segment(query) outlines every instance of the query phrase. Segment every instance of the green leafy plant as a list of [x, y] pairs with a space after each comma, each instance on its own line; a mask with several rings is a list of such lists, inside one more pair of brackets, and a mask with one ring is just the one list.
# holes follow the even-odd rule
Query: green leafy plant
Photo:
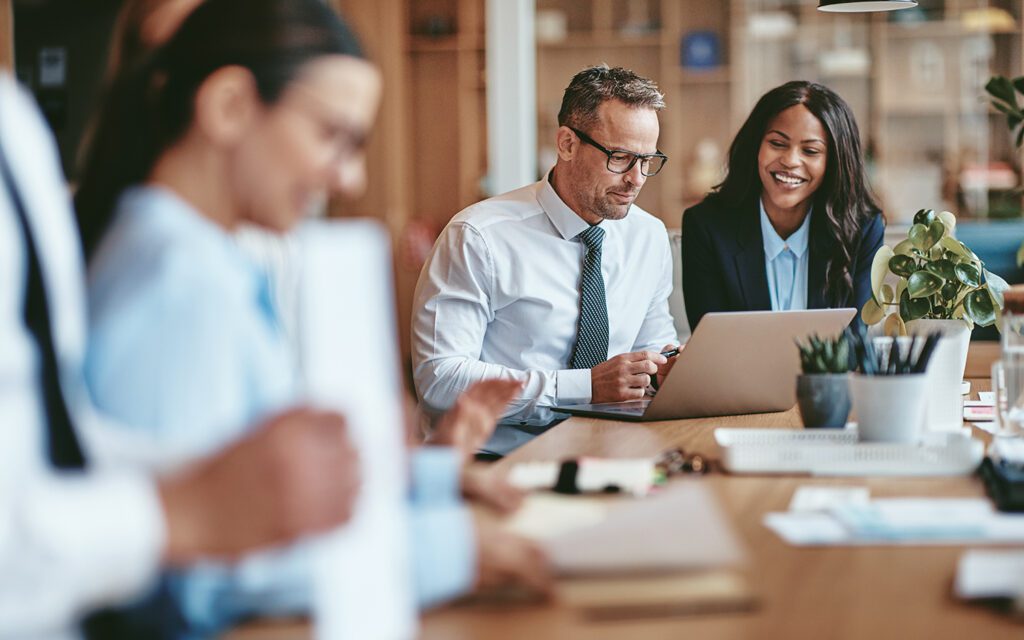
[[[1019, 149], [1024, 141], [1024, 113], [1018, 100], [1018, 94], [1024, 95], [1024, 76], [1017, 77], [1012, 79], [996, 75], [989, 80], [985, 88], [990, 97], [990, 102], [992, 106], [1006, 115], [1008, 128], [1012, 134], [1016, 129], [1015, 145]], [[1016, 255], [1018, 266], [1024, 266], [1024, 243], [1022, 243]]]
[[1004, 113], [1007, 118], [1007, 123], [1011, 133], [1020, 127], [1016, 134], [1015, 143], [1018, 148], [1024, 143], [1024, 127], [1019, 126], [1024, 122], [1024, 114], [1018, 100], [1018, 94], [1024, 95], [1024, 76], [1011, 79], [1006, 77], [997, 75], [992, 77], [985, 86], [986, 91], [990, 97], [990, 101], [994, 108]]
[[[984, 263], [964, 244], [950, 235], [956, 224], [956, 217], [948, 211], [938, 212], [924, 208], [916, 213], [907, 238], [894, 247], [882, 246], [874, 257], [871, 273], [873, 297], [867, 301], [861, 311], [861, 317], [868, 326], [885, 320], [885, 334], [890, 335], [906, 335], [905, 323], [916, 319], [961, 319], [970, 327], [997, 324], [1003, 307], [1003, 292], [1009, 287], [1005, 280], [984, 268]], [[891, 273], [898, 282], [895, 288], [885, 281]]]
[[849, 344], [844, 333], [835, 338], [822, 338], [815, 334], [808, 338], [806, 342], [796, 341], [800, 354], [802, 373], [807, 374], [839, 374], [849, 372]]

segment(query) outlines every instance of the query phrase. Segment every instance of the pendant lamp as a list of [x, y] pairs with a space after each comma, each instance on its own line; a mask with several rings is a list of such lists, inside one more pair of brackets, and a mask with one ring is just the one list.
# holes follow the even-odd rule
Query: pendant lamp
[[917, 0], [820, 0], [818, 10], [824, 12], [869, 12], [888, 11], [908, 8], [917, 6]]

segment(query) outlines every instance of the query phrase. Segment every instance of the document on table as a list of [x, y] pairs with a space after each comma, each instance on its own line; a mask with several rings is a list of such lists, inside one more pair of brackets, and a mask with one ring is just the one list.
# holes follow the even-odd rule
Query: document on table
[[794, 493], [789, 506], [789, 512], [807, 512], [826, 511], [831, 508], [843, 504], [867, 504], [870, 498], [869, 490], [865, 487], [854, 487], [805, 485], [798, 487]]
[[821, 545], [913, 545], [936, 544], [1024, 544], [1024, 514], [1006, 514], [995, 511], [986, 499], [906, 498], [888, 498], [868, 501], [852, 500], [835, 501], [819, 511], [794, 511], [766, 514], [764, 524], [789, 544], [800, 546]]
[[972, 599], [1014, 597], [1024, 597], [1024, 551], [969, 550], [961, 556], [954, 584], [954, 591], [957, 596], [964, 599]]
[[520, 511], [506, 523], [510, 529], [539, 541], [547, 552], [557, 574], [563, 578], [558, 585], [558, 601], [577, 610], [588, 620], [600, 621], [748, 610], [756, 605], [756, 598], [739, 566], [745, 557], [742, 547], [715, 502], [713, 495], [699, 481], [669, 484], [663, 491], [645, 498], [569, 496], [535, 494], [528, 497]]
[[618, 498], [608, 499], [538, 495], [529, 497], [520, 511], [507, 524], [512, 530], [540, 541], [558, 574], [565, 576], [653, 573], [729, 567], [739, 565], [744, 557], [740, 542], [719, 509], [712, 494], [701, 484], [688, 482], [669, 486], [662, 492], [643, 499]]

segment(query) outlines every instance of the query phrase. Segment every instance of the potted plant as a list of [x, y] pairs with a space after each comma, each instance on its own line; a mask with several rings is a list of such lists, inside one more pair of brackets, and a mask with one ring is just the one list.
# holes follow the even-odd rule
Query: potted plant
[[[955, 216], [947, 210], [939, 213], [924, 208], [916, 213], [906, 239], [894, 247], [882, 246], [874, 257], [871, 274], [873, 297], [867, 301], [861, 311], [861, 319], [869, 326], [885, 320], [884, 331], [891, 336], [907, 335], [907, 323], [921, 319], [958, 320], [969, 330], [977, 326], [997, 325], [1003, 305], [1002, 294], [1008, 286], [1005, 280], [984, 268], [984, 263], [968, 247], [950, 235], [957, 224]], [[896, 288], [886, 282], [890, 274], [896, 278]]]
[[821, 339], [818, 335], [811, 335], [805, 343], [797, 342], [800, 355], [802, 372], [797, 381], [797, 397], [800, 414], [806, 428], [843, 428], [850, 411], [850, 399], [847, 380], [850, 362], [849, 344], [844, 333], [836, 338]]
[[930, 333], [937, 330], [942, 332], [943, 339], [929, 371], [931, 381], [928, 420], [933, 428], [952, 429], [962, 427], [962, 409], [959, 390], [965, 367], [971, 331], [975, 326], [999, 326], [1004, 292], [1009, 286], [1002, 278], [985, 269], [983, 261], [966, 246], [951, 235], [957, 220], [951, 212], [926, 209], [917, 212], [906, 238], [894, 247], [882, 246], [874, 257], [871, 274], [873, 297], [867, 301], [861, 311], [861, 317], [867, 326], [883, 322], [885, 335], [896, 336]]

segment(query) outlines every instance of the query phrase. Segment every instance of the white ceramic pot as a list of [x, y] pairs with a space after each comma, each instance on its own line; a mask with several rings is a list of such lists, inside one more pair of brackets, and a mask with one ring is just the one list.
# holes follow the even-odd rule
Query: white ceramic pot
[[859, 440], [869, 442], [890, 442], [911, 443], [920, 440], [925, 410], [926, 389], [929, 382], [927, 374], [913, 374], [886, 376], [871, 376], [860, 374], [850, 374], [849, 382], [853, 411], [856, 416]]
[[957, 320], [922, 319], [906, 323], [908, 335], [925, 335], [937, 330], [943, 334], [929, 363], [927, 373], [929, 379], [926, 404], [925, 428], [932, 431], [957, 431], [963, 427], [963, 406], [961, 388], [970, 341], [970, 330], [964, 322]]

